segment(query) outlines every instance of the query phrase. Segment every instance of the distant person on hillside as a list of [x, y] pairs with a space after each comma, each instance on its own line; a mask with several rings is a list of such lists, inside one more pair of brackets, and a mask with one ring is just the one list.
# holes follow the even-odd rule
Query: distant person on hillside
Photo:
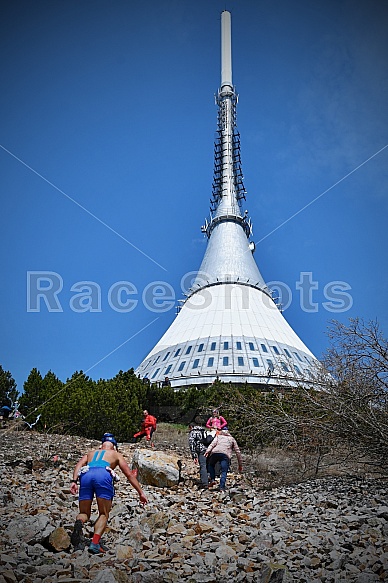
[[189, 427], [189, 444], [190, 452], [195, 464], [199, 465], [200, 478], [201, 484], [201, 488], [208, 488], [208, 478], [207, 461], [205, 455], [207, 447], [203, 444], [204, 428], [191, 422], [188, 427]]
[[209, 488], [215, 484], [215, 466], [217, 462], [220, 462], [221, 470], [221, 474], [219, 487], [219, 491], [225, 491], [226, 481], [227, 476], [233, 451], [235, 452], [238, 460], [238, 466], [239, 472], [242, 472], [242, 458], [240, 450], [236, 441], [227, 430], [225, 430], [218, 432], [215, 438], [208, 447], [205, 453], [205, 456], [208, 460], [208, 469], [210, 476]]
[[168, 376], [166, 376], [164, 380], [161, 384], [162, 387], [166, 387], [171, 386], [171, 384], [170, 380]]
[[102, 444], [99, 449], [90, 451], [81, 458], [74, 468], [70, 491], [75, 496], [78, 491], [78, 481], [80, 482], [79, 501], [79, 510], [71, 537], [71, 542], [75, 550], [82, 548], [82, 529], [84, 524], [90, 517], [93, 498], [96, 494], [99, 516], [94, 525], [94, 534], [88, 550], [93, 554], [98, 554], [105, 551], [100, 544], [100, 539], [106, 528], [114, 494], [114, 482], [118, 478], [113, 470], [118, 466], [138, 493], [141, 504], [147, 504], [147, 499], [139, 483], [131, 471], [123, 456], [117, 450], [117, 442], [112, 434], [106, 433], [102, 438]]
[[156, 431], [157, 423], [157, 419], [146, 410], [143, 410], [143, 420], [141, 424], [141, 428], [139, 432], [135, 433], [133, 437], [136, 439], [141, 437], [146, 436], [146, 441], [151, 443], [152, 448], [154, 445], [152, 441], [152, 434]]
[[10, 407], [7, 405], [3, 405], [0, 409], [0, 420], [7, 419], [9, 418], [11, 411], [11, 407]]
[[218, 410], [219, 409], [214, 409], [212, 415], [208, 420], [206, 424], [206, 427], [211, 429], [220, 430], [227, 429], [227, 422], [220, 414]]

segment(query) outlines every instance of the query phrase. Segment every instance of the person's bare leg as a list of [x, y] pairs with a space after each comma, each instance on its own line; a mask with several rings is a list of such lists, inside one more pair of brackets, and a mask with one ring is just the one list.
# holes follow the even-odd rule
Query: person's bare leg
[[79, 501], [79, 514], [77, 515], [76, 520], [81, 520], [84, 524], [90, 518], [92, 501], [90, 500], [83, 500]]
[[82, 528], [85, 522], [90, 519], [92, 500], [80, 500], [79, 503], [79, 513], [76, 518], [75, 524], [71, 536], [71, 543], [75, 550], [83, 549], [83, 541], [82, 543], [83, 533]]
[[100, 542], [101, 537], [105, 530], [109, 516], [109, 514], [112, 505], [112, 501], [105, 499], [96, 497], [98, 506], [99, 516], [94, 526], [94, 534], [91, 542], [89, 548], [89, 552], [95, 554], [99, 554], [106, 551], [101, 547]]
[[97, 497], [97, 502], [98, 506], [99, 516], [94, 526], [94, 533], [101, 536], [105, 530], [108, 521], [109, 515], [112, 505], [112, 500], [109, 500]]

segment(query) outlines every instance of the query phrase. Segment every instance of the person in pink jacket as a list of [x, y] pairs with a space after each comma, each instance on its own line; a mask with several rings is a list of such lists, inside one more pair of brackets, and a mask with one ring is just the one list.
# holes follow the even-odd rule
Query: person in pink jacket
[[206, 424], [206, 427], [212, 429], [220, 430], [227, 429], [227, 421], [221, 416], [220, 416], [219, 412], [216, 408], [214, 411], [213, 409], [212, 417], [209, 418]]
[[204, 455], [208, 460], [208, 469], [210, 476], [210, 480], [209, 487], [215, 484], [215, 466], [217, 462], [220, 462], [221, 470], [219, 489], [221, 491], [225, 491], [226, 480], [233, 451], [235, 452], [238, 460], [238, 466], [239, 472], [242, 472], [242, 456], [237, 442], [227, 430], [217, 432], [217, 435], [208, 447]]

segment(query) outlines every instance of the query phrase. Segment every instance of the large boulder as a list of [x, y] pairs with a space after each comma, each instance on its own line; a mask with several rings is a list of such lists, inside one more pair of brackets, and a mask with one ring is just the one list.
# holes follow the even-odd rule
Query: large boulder
[[138, 480], [143, 484], [159, 487], [170, 487], [179, 483], [180, 474], [179, 470], [180, 460], [176, 455], [155, 450], [139, 449], [135, 451], [132, 460], [132, 469], [138, 469]]

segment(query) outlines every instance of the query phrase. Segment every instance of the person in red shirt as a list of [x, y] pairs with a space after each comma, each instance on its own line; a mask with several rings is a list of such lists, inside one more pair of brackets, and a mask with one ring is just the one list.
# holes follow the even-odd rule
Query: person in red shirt
[[153, 446], [152, 437], [153, 434], [156, 429], [156, 425], [157, 419], [146, 410], [142, 411], [144, 417], [142, 422], [140, 431], [134, 434], [133, 438], [140, 438], [146, 435], [146, 441], [151, 442], [151, 446]]

